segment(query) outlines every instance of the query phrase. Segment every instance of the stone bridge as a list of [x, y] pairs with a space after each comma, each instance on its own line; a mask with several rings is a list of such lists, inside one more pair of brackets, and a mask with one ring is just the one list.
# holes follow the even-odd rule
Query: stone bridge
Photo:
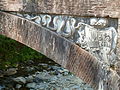
[[120, 25], [120, 4], [119, 0], [62, 0], [0, 0], [0, 34], [4, 35], [19, 42], [24, 44], [45, 55], [69, 70], [79, 77], [84, 81], [92, 86], [96, 90], [120, 90], [120, 29], [119, 31]]

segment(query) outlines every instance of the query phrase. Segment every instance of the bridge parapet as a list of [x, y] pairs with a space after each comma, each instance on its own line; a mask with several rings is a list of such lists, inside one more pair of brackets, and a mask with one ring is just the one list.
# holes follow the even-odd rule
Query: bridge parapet
[[42, 13], [61, 14], [68, 15], [85, 16], [91, 16], [108, 17], [116, 18], [120, 17], [120, 4], [119, 0], [113, 0], [115, 1], [111, 0], [46, 0], [48, 1], [44, 0], [1, 0], [0, 2], [0, 6], [1, 10], [8, 11], [26, 12], [33, 13]]

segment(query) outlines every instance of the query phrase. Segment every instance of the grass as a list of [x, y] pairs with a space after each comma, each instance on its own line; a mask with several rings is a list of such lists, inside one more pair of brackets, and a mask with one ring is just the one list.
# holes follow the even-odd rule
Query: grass
[[45, 58], [45, 56], [30, 48], [16, 41], [1, 35], [0, 36], [0, 69], [5, 69], [9, 67], [17, 67], [20, 62], [23, 62], [28, 60], [37, 59], [42, 59], [44, 56]]

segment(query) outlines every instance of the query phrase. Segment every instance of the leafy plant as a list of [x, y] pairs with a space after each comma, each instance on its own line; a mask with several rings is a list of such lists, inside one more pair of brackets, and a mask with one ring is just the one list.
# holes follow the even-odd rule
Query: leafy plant
[[0, 36], [0, 69], [6, 68], [9, 67], [18, 66], [16, 65], [20, 62], [23, 62], [27, 60], [36, 59], [41, 59], [45, 57], [45, 56], [30, 48], [16, 41], [1, 35]]

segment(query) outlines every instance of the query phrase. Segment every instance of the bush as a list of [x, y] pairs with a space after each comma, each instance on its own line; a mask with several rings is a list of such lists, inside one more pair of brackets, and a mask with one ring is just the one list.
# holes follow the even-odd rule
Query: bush
[[16, 41], [1, 35], [0, 36], [0, 69], [2, 69], [7, 67], [11, 67], [15, 66], [13, 67], [18, 66], [16, 65], [20, 62], [23, 62], [27, 60], [36, 59], [41, 59], [46, 56], [44, 56], [36, 51], [20, 43]]

